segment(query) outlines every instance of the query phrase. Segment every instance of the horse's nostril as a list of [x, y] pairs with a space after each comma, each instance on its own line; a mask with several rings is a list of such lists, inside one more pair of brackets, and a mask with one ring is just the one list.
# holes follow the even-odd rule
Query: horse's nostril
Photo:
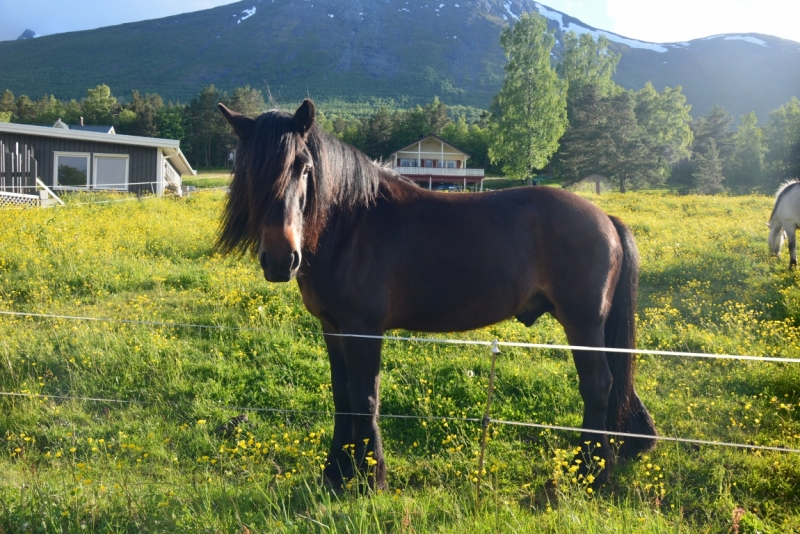
[[300, 262], [301, 257], [299, 252], [297, 251], [293, 251], [291, 255], [291, 262], [290, 271], [294, 271], [299, 268]]

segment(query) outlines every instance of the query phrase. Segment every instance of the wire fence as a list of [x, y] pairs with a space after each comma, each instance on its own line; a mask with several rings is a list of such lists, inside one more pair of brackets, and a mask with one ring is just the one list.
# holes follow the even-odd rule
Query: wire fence
[[[61, 205], [52, 207], [66, 208], [80, 206], [110, 204], [124, 202], [142, 201], [163, 198], [156, 195], [138, 195], [125, 198], [84, 202], [71, 202]], [[26, 198], [17, 202], [8, 201], [9, 197], [13, 199], [10, 194], [4, 194], [3, 198], [0, 198], [0, 208], [5, 209], [25, 209], [38, 205], [38, 197], [36, 197], [35, 202]], [[230, 186], [226, 185], [225, 186], [205, 187], [198, 187], [191, 191], [190, 195], [196, 194], [202, 192], [228, 190]], [[145, 185], [157, 183], [158, 182], [143, 182], [130, 185]], [[112, 190], [106, 191], [100, 190], [95, 192], [116, 193]], [[131, 194], [120, 191], [119, 194]], [[199, 178], [202, 179], [213, 179], [211, 178]], [[21, 198], [23, 195], [16, 195]], [[108, 186], [114, 184], [104, 184]], [[30, 196], [31, 200], [34, 197]]]
[[[501, 347], [568, 350], [654, 355], [781, 363], [800, 363], [800, 359], [744, 355], [738, 355], [640, 349], [627, 349], [551, 344], [418, 337], [308, 332], [301, 332], [306, 335], [376, 339], [394, 341], [489, 347], [492, 355], [492, 363], [487, 390], [487, 403], [483, 418], [400, 414], [379, 414], [298, 409], [274, 407], [238, 406], [215, 406], [215, 408], [233, 411], [290, 414], [313, 416], [348, 416], [430, 421], [456, 421], [482, 424], [478, 471], [479, 475], [483, 474], [484, 455], [487, 442], [487, 431], [490, 424], [566, 432], [573, 432], [609, 436], [616, 438], [640, 438], [694, 445], [702, 445], [784, 453], [800, 453], [800, 449], [756, 444], [731, 442], [660, 435], [656, 436], [625, 432], [591, 429], [561, 425], [497, 419], [490, 416], [496, 359]], [[227, 331], [276, 332], [267, 328], [218, 325], [66, 315], [0, 310], [0, 316], [38, 319], [114, 323], [118, 324]], [[194, 407], [193, 404], [162, 400], [156, 401], [27, 393], [0, 391], [0, 397], [13, 398], [31, 398], [113, 404], [166, 405], [173, 407]], [[477, 476], [476, 497], [480, 502], [481, 476]]]
[[[483, 418], [427, 415], [392, 414], [376, 414], [353, 412], [343, 412], [320, 410], [306, 410], [286, 408], [221, 405], [214, 405], [215, 409], [226, 410], [236, 412], [273, 413], [318, 416], [336, 416], [377, 417], [381, 419], [401, 419], [427, 421], [440, 421], [482, 423], [581, 433], [586, 432], [593, 434], [620, 437], [641, 438], [697, 445], [708, 445], [789, 453], [800, 453], [800, 449], [762, 445], [698, 439], [663, 435], [649, 435], [616, 431], [589, 429], [579, 427], [497, 419], [490, 417]], [[195, 404], [160, 400], [152, 401], [137, 399], [123, 399], [61, 395], [55, 395], [0, 391], [0, 397], [34, 398], [55, 400], [113, 404], [166, 405], [176, 408], [196, 408]]]
[[[609, 353], [639, 354], [661, 356], [674, 356], [698, 358], [785, 363], [800, 363], [800, 358], [788, 358], [769, 356], [760, 356], [660, 350], [615, 348], [539, 343], [496, 341], [498, 346], [503, 347], [588, 351], [597, 351]], [[273, 332], [277, 331], [261, 327], [250, 327], [157, 321], [125, 319], [102, 317], [76, 316], [0, 310], [0, 315], [35, 318], [99, 322], [180, 328], [189, 328], [240, 331]], [[292, 331], [293, 333], [306, 335], [371, 339], [378, 339], [388, 341], [396, 341], [492, 347], [495, 341], [403, 336], [385, 336], [362, 334], [307, 332]]]

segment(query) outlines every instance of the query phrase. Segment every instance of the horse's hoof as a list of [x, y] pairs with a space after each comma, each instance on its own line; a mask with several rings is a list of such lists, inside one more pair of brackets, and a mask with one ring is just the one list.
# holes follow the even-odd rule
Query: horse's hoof
[[558, 505], [559, 498], [557, 480], [549, 479], [539, 491], [536, 496], [536, 501], [537, 507], [544, 508], [550, 507], [555, 509]]
[[327, 489], [335, 495], [340, 495], [344, 492], [346, 488], [346, 484], [342, 478], [338, 477], [329, 477], [327, 474], [323, 473], [321, 477], [317, 480], [320, 486]]

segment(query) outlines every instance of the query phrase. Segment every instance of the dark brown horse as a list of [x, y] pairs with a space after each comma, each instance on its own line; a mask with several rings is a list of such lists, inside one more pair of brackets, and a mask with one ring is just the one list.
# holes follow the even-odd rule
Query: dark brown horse
[[[321, 321], [324, 333], [380, 336], [388, 329], [448, 332], [471, 330], [514, 317], [529, 326], [547, 312], [561, 323], [571, 344], [581, 346], [635, 348], [635, 305], [638, 276], [638, 256], [634, 239], [627, 227], [585, 199], [548, 186], [475, 194], [443, 194], [422, 189], [315, 127], [315, 107], [308, 99], [293, 114], [271, 110], [254, 120], [218, 106], [240, 139], [231, 186], [218, 241], [220, 251], [255, 251], [268, 281], [286, 282], [296, 278], [307, 310]], [[356, 469], [367, 474], [373, 486], [385, 486], [385, 465], [378, 425], [381, 340], [327, 335], [334, 405], [338, 412], [324, 476], [335, 489], [354, 474], [351, 453], [343, 447], [354, 443]], [[604, 481], [615, 459], [606, 436], [590, 432], [594, 429], [657, 435], [651, 418], [633, 388], [633, 356], [599, 351], [575, 351], [573, 355], [584, 405], [581, 442], [591, 442], [592, 454], [604, 457], [607, 466], [595, 483]], [[626, 438], [618, 454], [630, 458], [655, 446], [654, 438]]]

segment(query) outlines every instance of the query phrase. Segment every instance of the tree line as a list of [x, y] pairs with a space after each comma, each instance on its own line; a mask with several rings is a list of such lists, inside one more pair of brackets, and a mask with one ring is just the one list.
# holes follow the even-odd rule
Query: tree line
[[489, 121], [490, 155], [494, 162], [502, 162], [505, 174], [521, 178], [541, 173], [552, 174], [566, 186], [595, 175], [610, 180], [623, 192], [629, 188], [666, 185], [682, 191], [709, 194], [724, 192], [770, 191], [787, 178], [800, 177], [800, 101], [795, 98], [771, 113], [765, 127], [759, 127], [755, 112], [742, 116], [737, 130], [732, 129], [733, 118], [717, 105], [706, 116], [693, 119], [680, 86], [659, 92], [649, 83], [639, 91], [625, 90], [611, 79], [621, 56], [609, 50], [609, 41], [601, 35], [596, 41], [591, 35], [565, 34], [563, 51], [559, 63], [551, 61], [555, 37], [539, 14], [524, 14], [514, 25], [503, 30], [500, 38], [508, 60], [503, 87], [493, 100]]
[[[118, 99], [106, 84], [88, 90], [84, 99], [63, 102], [51, 95], [34, 100], [25, 95], [16, 98], [9, 89], [0, 94], [0, 121], [50, 126], [60, 119], [67, 124], [112, 125], [119, 134], [180, 139], [182, 149], [191, 163], [198, 167], [218, 167], [227, 165], [229, 152], [236, 146], [237, 140], [216, 107], [219, 102], [243, 114], [254, 117], [276, 104], [267, 104], [261, 91], [247, 86], [234, 89], [230, 95], [212, 85], [205, 87], [188, 103], [165, 102], [159, 94], [142, 95], [134, 90], [125, 102]], [[488, 112], [484, 111], [469, 124], [465, 115], [452, 119], [446, 105], [435, 97], [432, 102], [407, 109], [393, 109], [383, 106], [363, 117], [333, 112], [326, 116], [324, 111], [318, 112], [318, 123], [324, 129], [376, 159], [386, 158], [394, 151], [430, 133], [438, 135], [472, 155], [469, 165], [492, 168], [488, 155]]]
[[[704, 117], [693, 118], [680, 86], [659, 91], [649, 83], [639, 91], [625, 90], [611, 79], [621, 56], [611, 52], [607, 38], [566, 33], [559, 61], [552, 61], [555, 38], [540, 15], [527, 13], [500, 34], [507, 61], [504, 84], [488, 110], [457, 116], [439, 99], [403, 110], [382, 106], [360, 117], [330, 109], [318, 112], [319, 126], [376, 159], [382, 158], [428, 134], [435, 134], [471, 155], [468, 165], [502, 172], [511, 178], [524, 179], [545, 175], [567, 186], [593, 176], [610, 181], [621, 191], [648, 186], [668, 186], [681, 191], [708, 194], [723, 192], [771, 191], [786, 178], [800, 177], [800, 102], [796, 97], [770, 114], [767, 124], [761, 128], [754, 113], [742, 116], [737, 129], [732, 129], [733, 119], [722, 107], [715, 107]], [[161, 96], [133, 91], [128, 99], [118, 99], [105, 84], [88, 90], [85, 99], [61, 102], [52, 95], [35, 100], [6, 91], [0, 95], [0, 121], [50, 125], [58, 119], [70, 124], [111, 125], [121, 134], [179, 139], [189, 161], [197, 167], [224, 167], [237, 140], [215, 106], [219, 101], [248, 116], [256, 116], [270, 107], [259, 90], [246, 86], [235, 89], [229, 94], [209, 84], [187, 103], [165, 102]]]
[[87, 91], [86, 97], [80, 100], [60, 101], [51, 95], [32, 100], [26, 95], [15, 98], [11, 91], [5, 90], [0, 97], [0, 121], [50, 126], [60, 119], [67, 124], [101, 125], [114, 126], [116, 132], [120, 134], [177, 139], [181, 141], [181, 147], [191, 163], [199, 167], [223, 166], [227, 162], [229, 150], [236, 144], [236, 140], [216, 106], [219, 101], [250, 115], [258, 115], [266, 108], [261, 92], [248, 86], [234, 89], [231, 95], [216, 89], [213, 85], [206, 87], [187, 104], [167, 102], [158, 94], [141, 95], [137, 90], [132, 91], [130, 98], [123, 102], [113, 95], [110, 88], [103, 84]]

